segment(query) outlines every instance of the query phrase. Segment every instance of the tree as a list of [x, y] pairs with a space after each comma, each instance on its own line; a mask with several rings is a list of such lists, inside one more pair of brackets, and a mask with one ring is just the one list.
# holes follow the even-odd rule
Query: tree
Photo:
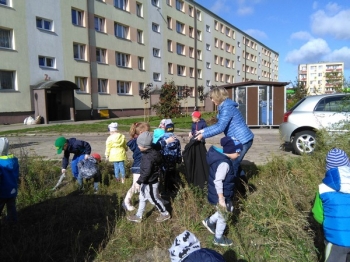
[[188, 97], [190, 96], [191, 92], [191, 88], [186, 85], [182, 91], [182, 99], [184, 99], [184, 102], [186, 110], [186, 117], [188, 114]]
[[139, 94], [142, 100], [145, 100], [144, 107], [144, 121], [146, 121], [146, 116], [148, 121], [149, 121], [149, 111], [148, 109], [146, 110], [148, 102], [148, 101], [150, 97], [151, 88], [153, 85], [154, 84], [150, 83], [146, 85], [147, 86], [143, 88], [145, 89], [139, 91]]
[[294, 94], [287, 94], [287, 110], [291, 109], [297, 102], [306, 96], [307, 96], [307, 90], [305, 85], [301, 82], [297, 80], [293, 84]]
[[179, 99], [177, 95], [177, 86], [176, 86], [174, 81], [172, 81], [168, 83], [164, 83], [161, 88], [160, 97], [160, 99], [158, 103], [154, 105], [152, 105], [152, 109], [156, 112], [157, 116], [161, 117], [162, 118], [171, 118], [176, 117], [180, 115], [180, 106]]
[[332, 72], [326, 72], [325, 76], [326, 82], [326, 87], [327, 87], [331, 90], [329, 91], [333, 91], [336, 93], [342, 93], [344, 92], [345, 80], [343, 74], [340, 72], [334, 71], [330, 71]]
[[205, 100], [208, 96], [208, 93], [204, 93], [204, 89], [203, 85], [201, 85], [197, 87], [198, 93], [198, 97], [201, 103], [203, 104]]

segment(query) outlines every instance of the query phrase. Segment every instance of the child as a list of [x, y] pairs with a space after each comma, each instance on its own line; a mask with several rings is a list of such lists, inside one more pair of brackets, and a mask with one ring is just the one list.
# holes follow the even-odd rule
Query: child
[[347, 262], [347, 255], [350, 254], [350, 190], [350, 163], [347, 155], [342, 149], [334, 148], [328, 152], [326, 159], [326, 170], [325, 177], [319, 187], [312, 210], [315, 220], [323, 225], [326, 249], [325, 247], [325, 261], [329, 262], [332, 261]]
[[57, 154], [61, 154], [62, 151], [64, 151], [64, 155], [62, 159], [62, 175], [65, 175], [66, 171], [69, 161], [70, 153], [73, 153], [74, 155], [71, 162], [71, 166], [72, 174], [74, 179], [78, 179], [79, 172], [78, 169], [77, 165], [78, 163], [82, 158], [87, 159], [89, 156], [91, 152], [91, 147], [89, 143], [85, 141], [79, 140], [75, 138], [66, 139], [65, 137], [60, 137], [56, 139], [55, 144], [57, 150]]
[[223, 235], [226, 225], [225, 212], [232, 212], [233, 210], [232, 200], [234, 195], [234, 182], [235, 178], [232, 160], [237, 158], [243, 148], [242, 144], [238, 141], [230, 137], [223, 137], [220, 142], [223, 148], [222, 150], [213, 146], [210, 147], [207, 154], [207, 161], [210, 167], [208, 182], [208, 200], [211, 204], [216, 205], [217, 210], [214, 214], [202, 221], [203, 225], [209, 230], [209, 232], [215, 235], [213, 243], [216, 245], [225, 246], [231, 246], [233, 242], [224, 236]]
[[5, 205], [7, 209], [7, 215], [6, 220], [10, 223], [16, 223], [18, 219], [17, 216], [16, 203], [16, 199], [18, 191], [19, 168], [18, 159], [12, 154], [8, 154], [9, 143], [7, 138], [3, 137], [0, 140], [0, 216], [2, 212]]
[[201, 130], [206, 127], [207, 127], [206, 121], [205, 120], [201, 118], [201, 113], [198, 111], [194, 111], [192, 114], [192, 125], [191, 132], [189, 134], [189, 138], [191, 138], [195, 136], [197, 132], [197, 131]]
[[125, 171], [124, 162], [127, 158], [126, 153], [127, 148], [126, 144], [126, 140], [124, 135], [118, 132], [118, 124], [116, 123], [111, 123], [108, 127], [110, 132], [110, 136], [107, 138], [106, 143], [105, 158], [114, 164], [114, 168], [115, 178], [118, 183], [120, 181], [119, 176], [119, 171], [121, 174], [121, 182], [124, 183], [125, 181]]
[[126, 217], [128, 220], [134, 222], [141, 222], [143, 213], [145, 209], [147, 199], [151, 204], [156, 206], [160, 213], [159, 217], [157, 217], [156, 222], [162, 222], [169, 219], [170, 215], [159, 197], [158, 191], [158, 187], [159, 171], [162, 160], [161, 153], [152, 147], [152, 135], [147, 130], [139, 135], [137, 139], [137, 143], [139, 148], [142, 153], [142, 157], [140, 167], [140, 176], [137, 182], [137, 188], [141, 188], [139, 195], [139, 207], [137, 213], [134, 215]]
[[140, 166], [142, 154], [137, 144], [137, 138], [142, 132], [149, 131], [150, 127], [148, 123], [144, 122], [139, 122], [141, 123], [135, 123], [131, 125], [129, 132], [131, 138], [127, 143], [128, 148], [133, 152], [133, 165], [132, 163], [131, 171], [133, 175], [133, 183], [131, 187], [128, 191], [126, 195], [123, 203], [123, 207], [128, 211], [132, 211], [136, 208], [131, 204], [131, 199], [133, 194], [138, 192], [137, 187], [138, 187], [136, 182], [138, 179], [140, 175]]
[[78, 167], [79, 173], [78, 178], [77, 180], [79, 185], [79, 189], [82, 190], [83, 188], [83, 178], [88, 179], [94, 178], [94, 193], [96, 194], [98, 193], [99, 185], [100, 181], [101, 183], [101, 175], [99, 167], [99, 163], [101, 162], [101, 156], [97, 153], [92, 153], [91, 156], [86, 159], [80, 159], [82, 160], [78, 162]]
[[161, 137], [165, 134], [165, 129], [161, 128], [156, 128], [153, 132], [153, 137], [152, 144], [156, 144]]

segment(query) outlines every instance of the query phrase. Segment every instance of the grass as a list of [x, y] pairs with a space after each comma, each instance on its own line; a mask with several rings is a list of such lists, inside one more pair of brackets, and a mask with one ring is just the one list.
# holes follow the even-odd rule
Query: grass
[[[103, 162], [101, 166], [103, 181], [98, 195], [93, 194], [92, 180], [86, 183], [84, 192], [78, 192], [76, 183], [69, 178], [65, 181], [65, 185], [55, 192], [51, 190], [57, 181], [59, 172], [59, 163], [31, 157], [24, 152], [20, 155], [21, 181], [17, 204], [20, 221], [16, 226], [8, 226], [2, 221], [0, 240], [0, 256], [3, 261], [157, 261], [170, 261], [168, 251], [175, 237], [186, 229], [195, 234], [203, 247], [214, 249], [223, 255], [227, 261], [323, 261], [323, 236], [320, 226], [314, 221], [310, 212], [317, 187], [324, 175], [325, 157], [326, 153], [331, 147], [348, 145], [349, 138], [345, 135], [329, 137], [325, 134], [319, 134], [323, 142], [332, 139], [332, 144], [322, 142], [314, 154], [288, 159], [276, 156], [264, 166], [244, 166], [249, 178], [249, 184], [244, 192], [237, 192], [235, 211], [228, 221], [227, 236], [234, 241], [234, 245], [228, 248], [218, 247], [212, 244], [212, 235], [202, 226], [201, 221], [215, 210], [207, 203], [206, 191], [187, 185], [184, 180], [176, 196], [167, 206], [173, 218], [163, 223], [155, 223], [158, 212], [148, 203], [143, 222], [138, 224], [127, 221], [125, 212], [120, 206], [132, 180], [129, 173], [125, 184], [117, 184], [113, 179], [113, 170], [111, 164]], [[105, 128], [109, 120], [100, 126]], [[137, 204], [137, 196], [132, 200]], [[154, 123], [160, 123], [158, 118]]]

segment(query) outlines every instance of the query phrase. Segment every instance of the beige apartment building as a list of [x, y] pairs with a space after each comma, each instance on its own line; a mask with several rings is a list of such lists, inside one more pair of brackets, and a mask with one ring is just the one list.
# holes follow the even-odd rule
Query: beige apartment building
[[9, 123], [20, 123], [28, 116], [42, 115], [44, 123], [59, 121], [77, 121], [98, 117], [100, 112], [108, 112], [110, 117], [142, 115], [145, 104], [138, 92], [148, 86], [159, 91], [165, 82], [174, 81], [178, 88], [178, 96], [186, 86], [192, 90], [186, 106], [194, 107], [200, 104], [197, 93], [198, 86], [203, 86], [206, 93], [210, 87], [255, 80], [264, 81], [278, 81], [278, 64], [279, 54], [208, 10], [194, 1], [174, 0], [39, 0], [32, 1], [16, 0], [0, 0], [0, 124]]
[[[332, 93], [334, 92], [334, 85], [336, 85], [343, 82], [344, 70], [344, 62], [318, 62], [320, 63], [308, 64], [300, 64], [298, 67], [298, 81], [302, 83], [306, 88], [309, 95], [321, 94]], [[332, 76], [328, 75], [332, 72]]]

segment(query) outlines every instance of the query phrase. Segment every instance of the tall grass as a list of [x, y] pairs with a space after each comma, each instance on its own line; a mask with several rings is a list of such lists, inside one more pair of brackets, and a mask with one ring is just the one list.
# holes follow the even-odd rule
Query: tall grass
[[[335, 145], [347, 151], [349, 138], [345, 135], [339, 136], [319, 133], [320, 141], [314, 154], [288, 159], [277, 156], [264, 166], [244, 166], [250, 179], [245, 194], [237, 192], [236, 208], [228, 223], [227, 236], [234, 241], [234, 245], [228, 248], [218, 247], [212, 243], [213, 237], [202, 225], [201, 221], [216, 210], [207, 202], [206, 191], [187, 185], [184, 180], [175, 198], [171, 199], [167, 206], [173, 218], [163, 223], [156, 223], [155, 219], [158, 215], [158, 211], [148, 204], [142, 223], [132, 223], [126, 220], [126, 213], [120, 206], [133, 178], [128, 177], [125, 184], [117, 184], [113, 178], [113, 169], [110, 163], [101, 163], [102, 181], [99, 194], [93, 194], [92, 181], [85, 182], [85, 192], [78, 192], [76, 183], [71, 178], [67, 178], [64, 185], [57, 191], [50, 190], [57, 181], [60, 170], [60, 163], [47, 161], [24, 154], [20, 155], [21, 175], [20, 192], [18, 198], [19, 221], [17, 225], [11, 226], [2, 221], [0, 240], [0, 261], [170, 261], [168, 251], [175, 237], [186, 229], [194, 233], [200, 241], [202, 247], [214, 249], [223, 255], [227, 261], [323, 261], [323, 238], [321, 228], [313, 219], [310, 212], [317, 187], [324, 175], [326, 152]], [[137, 204], [137, 195], [132, 199]]]

